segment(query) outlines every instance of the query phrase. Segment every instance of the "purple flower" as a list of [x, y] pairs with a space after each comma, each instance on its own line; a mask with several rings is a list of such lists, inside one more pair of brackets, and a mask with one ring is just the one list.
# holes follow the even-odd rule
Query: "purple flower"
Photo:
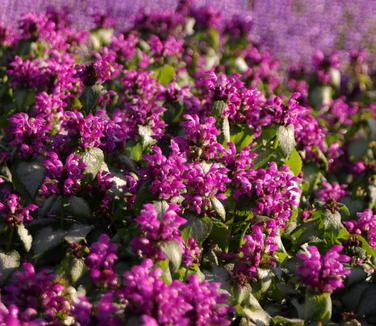
[[92, 305], [89, 301], [87, 297], [83, 295], [80, 295], [77, 299], [73, 306], [72, 311], [71, 310], [72, 315], [75, 319], [81, 325], [88, 325], [90, 322], [91, 317], [90, 317], [92, 309]]
[[187, 222], [185, 219], [178, 215], [180, 209], [179, 205], [172, 203], [168, 204], [162, 203], [158, 203], [161, 205], [161, 212], [158, 212], [156, 208], [156, 204], [145, 204], [140, 214], [136, 219], [136, 221], [143, 236], [135, 238], [132, 242], [132, 246], [135, 251], [139, 251], [146, 257], [150, 258], [155, 257], [158, 259], [164, 259], [165, 257], [164, 253], [159, 248], [157, 244], [172, 240], [178, 241], [182, 245], [183, 241], [180, 235], [179, 227]]
[[47, 134], [50, 128], [48, 123], [43, 116], [29, 117], [28, 114], [19, 112], [13, 115], [9, 119], [9, 127], [6, 129], [10, 139], [10, 144], [17, 147], [20, 151], [16, 155], [27, 158], [35, 156], [41, 152], [44, 147], [44, 143], [47, 139]]
[[340, 254], [342, 247], [336, 244], [323, 255], [322, 256], [315, 246], [307, 246], [307, 252], [298, 254], [297, 257], [302, 261], [298, 268], [297, 272], [303, 283], [312, 290], [320, 292], [332, 292], [335, 290], [344, 286], [343, 281], [346, 276], [350, 274], [351, 270], [342, 265], [350, 261], [350, 257]]
[[334, 201], [338, 201], [342, 199], [347, 193], [346, 189], [348, 185], [335, 183], [332, 184], [326, 181], [325, 180], [322, 184], [322, 188], [321, 188], [317, 191], [317, 195], [320, 201], [325, 202]]
[[251, 226], [251, 233], [244, 236], [242, 245], [239, 254], [240, 262], [236, 265], [233, 273], [235, 278], [242, 284], [245, 278], [248, 281], [258, 277], [258, 269], [263, 264], [267, 266], [275, 265], [274, 255], [278, 248], [277, 242], [278, 232], [276, 222], [272, 220], [264, 224], [256, 224]]
[[180, 152], [179, 147], [175, 141], [171, 141], [171, 154], [167, 157], [163, 155], [161, 150], [157, 145], [152, 146], [152, 154], [144, 155], [144, 159], [149, 163], [145, 171], [145, 175], [152, 180], [150, 188], [153, 193], [158, 195], [162, 199], [171, 199], [172, 197], [179, 196], [182, 191], [185, 187], [183, 181], [183, 174], [186, 169], [186, 160]]
[[184, 183], [186, 184], [187, 192], [182, 195], [185, 199], [185, 204], [192, 210], [199, 214], [205, 211], [210, 210], [211, 206], [211, 198], [226, 199], [224, 193], [227, 188], [227, 184], [231, 182], [231, 180], [227, 175], [228, 169], [217, 163], [209, 164], [211, 163], [193, 163], [189, 164], [184, 174]]
[[[209, 117], [202, 119], [203, 121], [201, 123], [199, 118], [197, 114], [192, 115], [184, 115], [184, 129], [186, 133], [186, 138], [189, 139], [189, 143], [197, 148], [199, 152], [203, 152], [203, 158], [206, 160], [212, 159], [218, 157], [220, 153], [224, 151], [223, 146], [217, 142], [217, 137], [220, 133], [216, 127], [216, 121], [214, 117]], [[196, 151], [193, 147], [190, 151]]]
[[219, 292], [219, 284], [205, 281], [200, 282], [197, 276], [193, 275], [189, 277], [187, 283], [176, 280], [169, 286], [161, 280], [162, 270], [157, 268], [153, 268], [152, 261], [147, 259], [140, 266], [135, 266], [128, 272], [124, 273], [124, 286], [120, 291], [120, 297], [126, 300], [128, 304], [126, 307], [126, 312], [140, 316], [144, 321], [152, 321], [152, 326], [156, 321], [158, 325], [230, 325], [230, 313], [232, 310], [228, 305], [228, 295]]
[[255, 170], [251, 169], [247, 171], [240, 169], [239, 174], [235, 174], [236, 178], [234, 179], [237, 184], [236, 196], [245, 195], [255, 200], [255, 206], [251, 209], [255, 214], [268, 216], [276, 220], [279, 227], [283, 227], [292, 214], [292, 207], [298, 205], [298, 198], [300, 191], [298, 187], [299, 178], [295, 177], [287, 166], [282, 166], [280, 170], [275, 162], [271, 162], [267, 168]]
[[55, 280], [55, 275], [45, 268], [36, 273], [34, 266], [29, 263], [22, 264], [23, 270], [15, 272], [12, 277], [12, 281], [5, 286], [2, 298], [3, 302], [9, 307], [14, 304], [19, 310], [20, 319], [24, 322], [30, 321], [39, 317], [46, 316], [53, 320], [58, 320], [61, 316], [65, 316], [69, 315], [71, 306], [69, 300], [64, 293], [66, 290], [64, 286]]
[[64, 194], [71, 195], [76, 193], [80, 189], [81, 181], [84, 177], [83, 169], [87, 166], [82, 162], [82, 158], [76, 154], [70, 154], [66, 159], [64, 164], [55, 152], [48, 152], [48, 159], [44, 161], [44, 166], [46, 169], [46, 176], [41, 186], [40, 187], [39, 194], [43, 196], [48, 196], [52, 194]]
[[99, 237], [98, 242], [93, 243], [90, 248], [90, 252], [85, 262], [88, 267], [90, 271], [90, 276], [93, 281], [97, 286], [104, 287], [110, 287], [116, 285], [117, 281], [116, 274], [113, 268], [115, 263], [118, 258], [117, 253], [117, 245], [110, 242], [110, 238], [105, 234], [103, 234]]
[[16, 194], [12, 193], [9, 190], [5, 189], [1, 190], [0, 197], [0, 214], [5, 222], [8, 224], [13, 225], [21, 224], [25, 222], [32, 221], [33, 219], [29, 212], [35, 211], [38, 207], [37, 205], [33, 204], [22, 205], [20, 196]]
[[362, 212], [357, 212], [357, 220], [351, 220], [343, 222], [350, 233], [355, 234], [364, 235], [366, 236], [370, 246], [376, 249], [376, 216], [371, 209], [367, 209]]

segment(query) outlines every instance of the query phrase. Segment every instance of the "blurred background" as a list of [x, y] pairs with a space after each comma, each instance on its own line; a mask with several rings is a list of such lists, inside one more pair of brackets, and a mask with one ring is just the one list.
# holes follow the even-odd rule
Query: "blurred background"
[[[345, 51], [358, 48], [367, 49], [370, 53], [373, 62], [376, 54], [376, 0], [204, 0], [198, 0], [194, 2], [198, 6], [212, 6], [222, 14], [224, 19], [239, 15], [253, 22], [253, 38], [261, 43], [263, 47], [270, 49], [276, 57], [284, 61], [300, 63], [310, 60], [313, 53], [318, 49], [326, 53], [331, 53], [335, 51]], [[91, 15], [98, 11], [106, 12], [112, 15], [116, 20], [117, 29], [122, 30], [129, 26], [139, 10], [165, 12], [174, 10], [177, 4], [175, 0], [124, 0], [120, 1], [90, 0], [0, 0], [0, 18], [5, 24], [13, 25], [24, 12], [45, 10], [49, 5], [58, 8], [65, 7], [71, 10], [70, 17], [75, 25], [88, 27], [91, 23]]]

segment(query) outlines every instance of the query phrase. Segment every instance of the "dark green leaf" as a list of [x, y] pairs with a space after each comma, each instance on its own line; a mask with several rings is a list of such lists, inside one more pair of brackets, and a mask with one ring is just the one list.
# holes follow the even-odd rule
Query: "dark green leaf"
[[68, 204], [67, 209], [74, 217], [85, 218], [89, 218], [91, 215], [91, 211], [89, 205], [85, 199], [84, 198], [75, 196], [71, 196], [68, 200]]
[[369, 144], [368, 140], [367, 140], [363, 138], [359, 138], [352, 141], [349, 146], [349, 150], [348, 148], [350, 159], [354, 160], [352, 161], [357, 161], [363, 158], [365, 155], [367, 151]]
[[13, 174], [13, 179], [16, 184], [16, 186], [21, 193], [26, 193], [32, 199], [34, 198], [38, 190], [44, 179], [45, 175], [45, 169], [41, 163], [35, 162], [19, 162], [16, 166], [15, 171]]
[[215, 221], [213, 224], [212, 230], [210, 234], [210, 239], [211, 239], [216, 243], [218, 244], [221, 249], [226, 251], [228, 249], [229, 243], [231, 236], [231, 231], [229, 227], [225, 224], [221, 222]]
[[87, 114], [93, 111], [97, 102], [99, 96], [100, 95], [95, 92], [92, 86], [85, 86], [81, 95], [79, 98], [82, 105], [82, 107], [84, 111]]
[[38, 257], [42, 255], [47, 251], [57, 246], [63, 242], [66, 232], [62, 230], [57, 230], [51, 229], [53, 228], [49, 226], [39, 231], [34, 239], [33, 246], [33, 250], [34, 254]]
[[183, 230], [187, 229], [187, 230], [189, 237], [193, 237], [200, 245], [209, 236], [212, 228], [212, 222], [209, 217], [200, 218], [195, 216], [191, 216], [187, 218], [188, 222], [184, 225], [184, 229]]
[[365, 316], [367, 319], [372, 316], [376, 316], [376, 285], [372, 284], [365, 290], [361, 297], [358, 308], [358, 314], [361, 316]]
[[65, 236], [65, 240], [69, 243], [75, 243], [85, 239], [88, 233], [92, 230], [93, 226], [78, 224], [74, 224], [67, 232]]

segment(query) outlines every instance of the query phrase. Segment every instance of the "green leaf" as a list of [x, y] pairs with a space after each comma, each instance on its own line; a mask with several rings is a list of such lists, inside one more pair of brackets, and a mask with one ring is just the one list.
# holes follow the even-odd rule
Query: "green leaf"
[[160, 247], [167, 257], [169, 261], [172, 265], [172, 269], [175, 273], [179, 268], [181, 264], [182, 258], [182, 248], [178, 242], [174, 240], [170, 240], [172, 241], [165, 241], [161, 243]]
[[142, 157], [143, 151], [143, 147], [141, 142], [138, 142], [128, 141], [125, 150], [125, 152], [128, 157], [136, 162], [140, 161]]
[[31, 248], [32, 244], [32, 237], [29, 233], [28, 231], [23, 224], [19, 224], [18, 226], [17, 224], [17, 233], [26, 251], [29, 252]]
[[163, 273], [161, 277], [164, 282], [168, 284], [170, 284], [172, 283], [172, 279], [171, 272], [169, 266], [169, 262], [166, 258], [166, 260], [158, 261], [156, 262], [156, 266], [162, 269]]
[[20, 266], [20, 256], [18, 252], [17, 251], [13, 251], [8, 253], [0, 252], [0, 281], [3, 282], [14, 270]]
[[215, 221], [214, 223], [213, 221], [213, 226], [210, 235], [210, 239], [217, 243], [222, 250], [227, 251], [229, 244], [231, 236], [231, 231], [229, 227], [225, 224], [224, 223]]
[[356, 239], [360, 241], [362, 249], [364, 249], [368, 255], [375, 257], [376, 257], [376, 249], [374, 249], [371, 247], [366, 239], [360, 235], [355, 235]]
[[250, 144], [253, 139], [253, 134], [251, 130], [248, 126], [242, 126], [244, 125], [240, 126], [233, 126], [231, 132], [230, 138], [232, 142], [236, 145], [237, 151], [241, 151], [242, 149]]
[[104, 156], [103, 151], [99, 148], [94, 147], [87, 150], [87, 151], [82, 154], [82, 158], [83, 162], [87, 165], [84, 171], [92, 180], [96, 177], [97, 174], [100, 170], [104, 161]]
[[16, 166], [13, 175], [14, 176], [13, 180], [16, 184], [16, 188], [21, 194], [26, 192], [27, 195], [32, 199], [34, 198], [38, 190], [44, 179], [45, 175], [45, 169], [41, 163], [35, 162], [19, 162]]
[[34, 254], [38, 257], [42, 255], [50, 249], [51, 249], [57, 246], [63, 242], [66, 232], [62, 230], [57, 230], [51, 229], [53, 228], [49, 226], [45, 228], [44, 228], [38, 232], [34, 240], [33, 245], [33, 250]]
[[91, 211], [89, 205], [85, 199], [81, 197], [75, 196], [70, 196], [68, 200], [68, 204], [67, 209], [74, 217], [85, 218], [89, 218], [91, 215]]
[[163, 85], [166, 86], [173, 80], [176, 74], [173, 66], [166, 64], [165, 65], [155, 71], [155, 73], [153, 74], [156, 79], [157, 77], [158, 82]]
[[302, 160], [297, 150], [294, 148], [291, 153], [289, 157], [286, 161], [286, 163], [294, 174], [296, 177], [301, 172], [303, 164]]
[[215, 197], [211, 197], [210, 200], [212, 205], [214, 209], [220, 217], [224, 220], [226, 220], [226, 212], [224, 207], [221, 201], [219, 200]]
[[77, 282], [81, 277], [85, 269], [85, 264], [83, 259], [73, 258], [71, 263], [70, 274], [73, 283]]
[[280, 126], [278, 127], [276, 135], [279, 142], [281, 148], [283, 152], [287, 157], [290, 156], [290, 155], [294, 148], [296, 144], [294, 134], [294, 126], [290, 124], [291, 125], [285, 126]]
[[330, 320], [332, 313], [332, 303], [330, 293], [321, 293], [319, 294], [308, 292], [308, 290], [305, 297], [304, 316], [305, 321], [326, 321]]
[[80, 242], [80, 241], [85, 239], [87, 235], [93, 228], [93, 226], [80, 224], [74, 224], [67, 232], [64, 238], [69, 244]]
[[304, 326], [304, 320], [300, 319], [292, 319], [281, 316], [276, 316], [272, 318], [272, 322], [271, 325], [276, 326]]

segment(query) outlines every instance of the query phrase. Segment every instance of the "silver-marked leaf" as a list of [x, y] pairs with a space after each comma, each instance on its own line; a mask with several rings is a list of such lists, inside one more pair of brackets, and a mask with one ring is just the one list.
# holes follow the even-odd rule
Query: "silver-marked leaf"
[[70, 274], [71, 277], [74, 284], [80, 277], [81, 277], [85, 269], [85, 264], [83, 259], [81, 259], [73, 258], [71, 265]]
[[86, 165], [84, 172], [89, 175], [91, 179], [94, 179], [101, 168], [104, 161], [104, 156], [103, 151], [99, 148], [97, 148], [93, 147], [82, 154], [82, 159], [83, 161]]
[[153, 133], [153, 132], [150, 126], [145, 126], [139, 125], [138, 128], [139, 135], [140, 135], [143, 147], [145, 148], [150, 145], [156, 142], [155, 141], [152, 137]]
[[230, 128], [228, 117], [226, 117], [223, 119], [222, 126], [222, 130], [224, 137], [225, 142], [226, 144], [231, 141]]
[[214, 209], [223, 220], [227, 219], [226, 218], [226, 212], [224, 207], [221, 201], [219, 200], [215, 197], [211, 197], [211, 203]]
[[290, 156], [290, 155], [296, 144], [294, 134], [294, 127], [293, 125], [290, 125], [286, 126], [279, 126], [276, 134], [281, 148], [284, 153], [287, 157]]
[[25, 191], [31, 199], [35, 197], [36, 193], [43, 181], [45, 176], [45, 170], [44, 166], [40, 163], [36, 162], [21, 162], [16, 165], [14, 176], [15, 181], [16, 185], [22, 186], [22, 189], [19, 189], [21, 193]]
[[17, 233], [26, 251], [29, 252], [31, 248], [32, 244], [32, 237], [29, 233], [28, 231], [23, 224], [19, 224], [18, 226], [17, 224]]
[[3, 282], [16, 268], [20, 266], [20, 256], [18, 252], [17, 251], [13, 251], [8, 253], [0, 252], [0, 281]]
[[165, 241], [161, 243], [160, 247], [161, 249], [165, 254], [168, 259], [172, 265], [173, 269], [173, 271], [177, 271], [179, 268], [181, 264], [182, 258], [182, 248], [180, 244], [176, 241], [174, 240], [170, 240], [172, 241]]

